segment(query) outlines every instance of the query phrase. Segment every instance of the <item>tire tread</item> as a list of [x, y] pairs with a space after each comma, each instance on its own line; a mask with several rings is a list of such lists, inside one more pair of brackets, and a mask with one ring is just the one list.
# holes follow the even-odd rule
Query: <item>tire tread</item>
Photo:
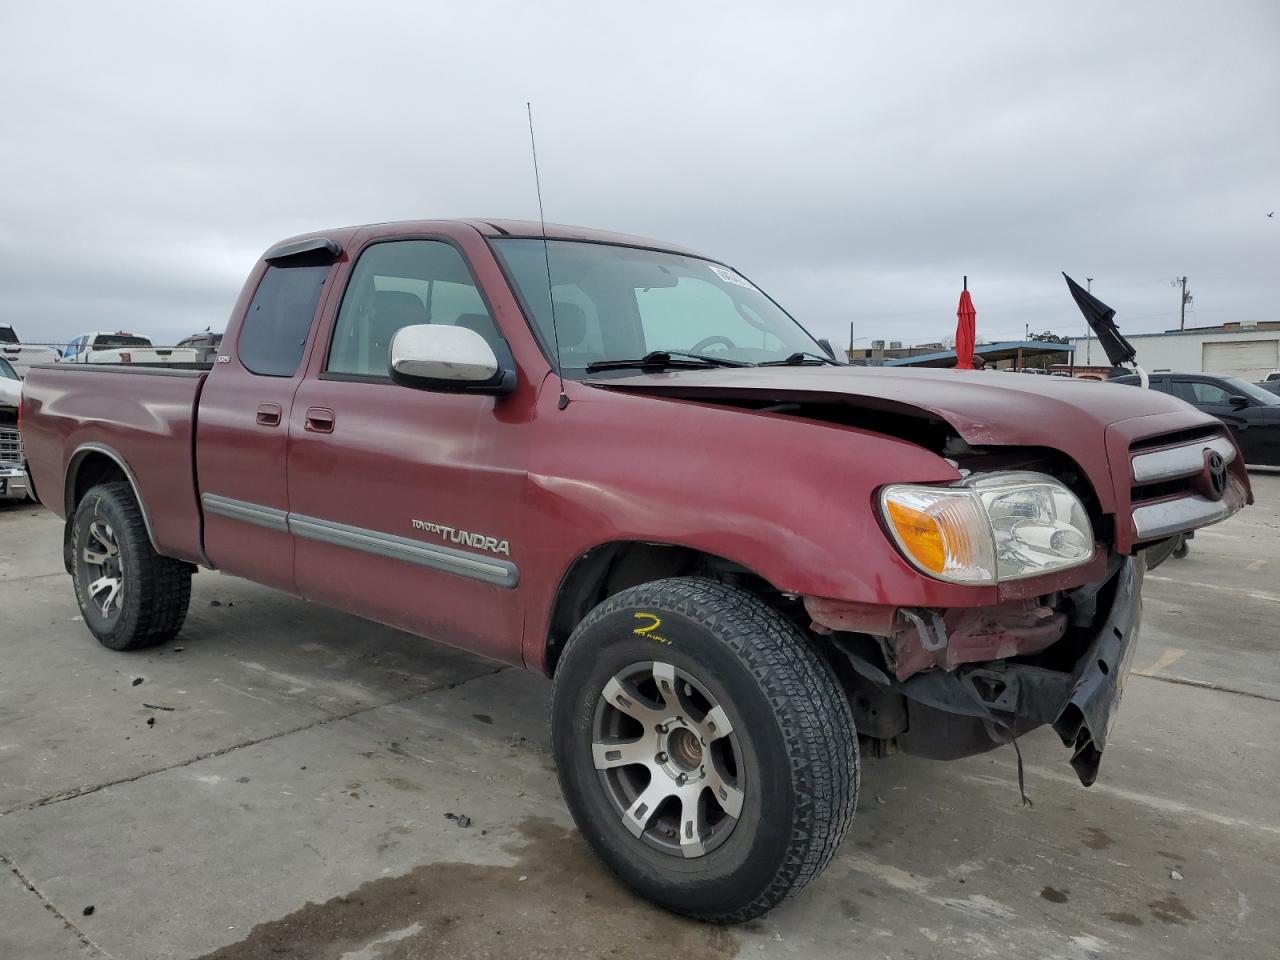
[[93, 497], [109, 502], [122, 516], [125, 526], [116, 534], [122, 550], [128, 550], [132, 568], [130, 574], [137, 592], [138, 615], [133, 625], [118, 635], [97, 638], [112, 649], [123, 651], [146, 648], [171, 640], [182, 629], [189, 607], [191, 588], [191, 566], [184, 562], [158, 554], [152, 546], [140, 505], [129, 481], [114, 481], [94, 487], [85, 494], [80, 504], [88, 503]]
[[[849, 703], [832, 670], [805, 635], [779, 612], [754, 593], [715, 580], [683, 577], [650, 582], [617, 593], [593, 609], [574, 630], [561, 659], [562, 663], [591, 641], [590, 626], [615, 612], [632, 607], [664, 606], [703, 626], [731, 648], [769, 698], [786, 739], [797, 806], [787, 856], [771, 883], [752, 899], [733, 911], [711, 915], [682, 910], [700, 919], [718, 923], [740, 923], [758, 917], [786, 899], [794, 896], [825, 869], [843, 842], [853, 818], [859, 785], [858, 741]], [[558, 689], [562, 673], [558, 672], [552, 699], [576, 692]]]

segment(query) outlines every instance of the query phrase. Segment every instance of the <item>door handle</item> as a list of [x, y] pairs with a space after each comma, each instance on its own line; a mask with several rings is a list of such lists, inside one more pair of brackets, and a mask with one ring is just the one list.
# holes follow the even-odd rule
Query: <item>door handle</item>
[[274, 427], [280, 425], [282, 412], [280, 404], [270, 403], [264, 403], [259, 405], [257, 409], [256, 421], [258, 425]]
[[332, 409], [317, 407], [313, 407], [306, 410], [305, 423], [305, 430], [320, 433], [333, 433], [336, 416]]

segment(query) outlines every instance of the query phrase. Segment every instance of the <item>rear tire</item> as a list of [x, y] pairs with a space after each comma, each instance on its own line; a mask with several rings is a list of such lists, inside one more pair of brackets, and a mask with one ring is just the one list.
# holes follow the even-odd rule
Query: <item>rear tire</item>
[[554, 752], [564, 797], [585, 839], [613, 871], [642, 895], [677, 913], [719, 924], [755, 919], [800, 890], [824, 869], [842, 842], [855, 810], [859, 770], [857, 739], [849, 703], [830, 668], [799, 629], [752, 593], [708, 579], [678, 578], [641, 585], [611, 597], [590, 612], [573, 633], [558, 663], [552, 698]]
[[191, 582], [191, 565], [157, 554], [152, 547], [140, 507], [129, 483], [121, 481], [94, 486], [82, 498], [71, 522], [71, 565], [75, 593], [86, 625], [103, 646], [120, 651], [149, 647], [171, 640], [183, 626], [189, 605]]

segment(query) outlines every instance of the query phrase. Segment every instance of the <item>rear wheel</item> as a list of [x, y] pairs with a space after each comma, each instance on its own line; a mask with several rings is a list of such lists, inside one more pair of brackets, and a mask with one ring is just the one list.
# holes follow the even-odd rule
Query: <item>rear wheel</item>
[[71, 566], [76, 595], [86, 626], [103, 645], [115, 650], [128, 650], [152, 646], [170, 640], [181, 628], [188, 610], [191, 580], [191, 565], [157, 554], [151, 544], [137, 499], [128, 482], [113, 482], [92, 487], [81, 500], [71, 522]]
[[554, 744], [563, 794], [586, 840], [619, 876], [645, 896], [674, 911], [713, 922], [740, 922], [759, 916], [818, 876], [838, 848], [855, 810], [858, 775], [857, 741], [848, 701], [829, 668], [795, 626], [753, 594], [712, 580], [679, 578], [642, 585], [615, 595], [593, 610], [575, 630], [558, 664], [553, 693]]

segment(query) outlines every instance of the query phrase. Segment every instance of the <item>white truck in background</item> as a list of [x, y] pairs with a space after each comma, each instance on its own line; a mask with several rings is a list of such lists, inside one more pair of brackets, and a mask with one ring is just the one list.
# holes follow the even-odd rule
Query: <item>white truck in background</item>
[[0, 358], [0, 501], [14, 499], [25, 499], [28, 494], [28, 485], [25, 472], [23, 450], [17, 424], [22, 387], [22, 379], [7, 360]]
[[198, 350], [187, 348], [154, 347], [150, 339], [125, 332], [98, 332], [84, 334], [73, 339], [63, 351], [61, 359], [65, 362], [88, 363], [128, 363], [144, 365], [190, 363], [196, 363], [200, 360]]
[[22, 344], [14, 328], [10, 325], [0, 325], [0, 358], [8, 362], [19, 377], [24, 377], [28, 368], [33, 365], [54, 362], [59, 359], [59, 352], [52, 347], [44, 345]]

